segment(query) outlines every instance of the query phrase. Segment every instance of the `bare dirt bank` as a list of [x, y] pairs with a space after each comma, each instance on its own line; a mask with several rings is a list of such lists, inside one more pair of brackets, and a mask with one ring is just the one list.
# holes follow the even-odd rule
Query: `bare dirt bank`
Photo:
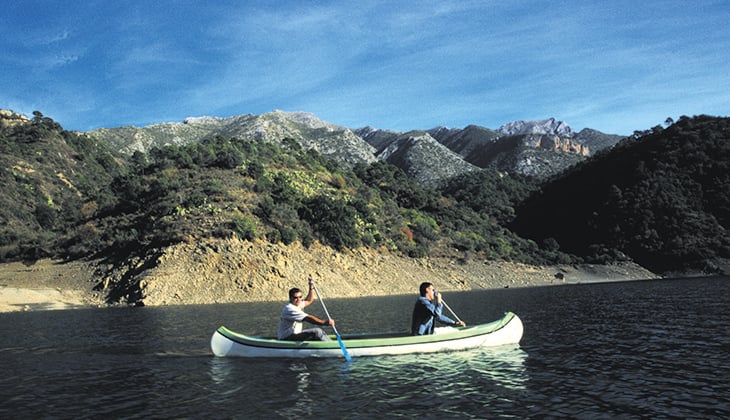
[[[179, 244], [168, 248], [154, 260], [154, 267], [140, 272], [131, 280], [141, 287], [144, 304], [149, 306], [246, 302], [257, 301], [285, 301], [290, 287], [305, 287], [308, 274], [313, 275], [321, 291], [329, 297], [351, 297], [417, 293], [418, 285], [424, 281], [431, 281], [444, 291], [521, 287], [658, 278], [655, 274], [635, 264], [566, 266], [533, 266], [504, 262], [487, 261], [477, 256], [447, 257], [414, 259], [400, 257], [384, 251], [360, 249], [340, 253], [316, 243], [307, 249], [298, 243], [287, 246], [260, 242], [250, 242], [231, 239], [191, 244]], [[101, 306], [118, 278], [96, 274], [102, 271], [98, 262], [62, 262], [42, 260], [32, 264], [16, 263], [0, 264], [0, 312], [30, 310]], [[130, 262], [131, 267], [143, 262]], [[104, 286], [99, 290], [93, 290], [100, 284]]]
[[93, 269], [89, 263], [80, 262], [64, 263], [48, 260], [41, 260], [33, 263], [25, 263], [17, 262], [0, 264], [0, 312], [65, 309], [77, 307], [87, 307], [104, 305], [104, 300], [102, 294], [93, 290], [95, 284], [93, 280]]

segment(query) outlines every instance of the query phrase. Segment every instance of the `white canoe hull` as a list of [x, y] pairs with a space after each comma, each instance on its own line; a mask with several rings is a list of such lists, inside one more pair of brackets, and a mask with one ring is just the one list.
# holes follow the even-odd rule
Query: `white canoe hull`
[[[435, 335], [415, 336], [392, 333], [343, 336], [343, 342], [352, 358], [368, 356], [409, 354], [453, 351], [520, 343], [524, 329], [522, 322], [515, 314], [508, 312], [502, 319], [486, 324], [465, 327], [440, 329]], [[213, 354], [220, 357], [289, 358], [308, 358], [343, 357], [342, 350], [336, 340], [328, 341], [286, 341], [260, 337], [253, 337], [233, 332], [221, 326], [211, 337], [211, 347]]]

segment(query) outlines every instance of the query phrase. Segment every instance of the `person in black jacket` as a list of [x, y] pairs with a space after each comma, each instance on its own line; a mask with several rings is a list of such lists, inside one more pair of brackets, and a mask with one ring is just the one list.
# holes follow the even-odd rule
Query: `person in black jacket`
[[420, 285], [420, 295], [415, 304], [413, 311], [411, 329], [412, 335], [424, 335], [433, 334], [436, 320], [444, 324], [452, 326], [465, 326], [466, 324], [462, 321], [455, 321], [442, 313], [444, 304], [441, 300], [441, 295], [436, 292], [431, 282], [425, 282]]

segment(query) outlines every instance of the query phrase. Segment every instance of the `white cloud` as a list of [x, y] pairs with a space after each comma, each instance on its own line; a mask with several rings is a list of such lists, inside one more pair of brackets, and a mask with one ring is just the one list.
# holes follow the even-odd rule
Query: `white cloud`
[[[8, 52], [0, 59], [7, 70], [0, 88], [9, 97], [31, 96], [40, 109], [68, 110], [69, 120], [60, 123], [81, 126], [154, 121], [155, 116], [185, 116], [266, 112], [276, 108], [309, 111], [343, 126], [359, 123], [397, 129], [474, 124], [496, 127], [512, 119], [562, 118], [576, 128], [583, 125], [615, 132], [628, 126], [646, 127], [657, 113], [675, 115], [705, 109], [707, 113], [727, 113], [730, 39], [726, 36], [724, 18], [730, 7], [721, 2], [700, 2], [690, 9], [681, 2], [632, 2], [620, 0], [611, 3], [557, 2], [547, 6], [521, 1], [467, 1], [278, 3], [212, 4], [204, 8], [189, 3], [147, 3], [128, 8], [105, 2], [88, 7], [58, 8], [33, 16], [33, 21], [46, 23], [40, 27], [21, 22], [16, 27], [0, 28], [1, 44]], [[22, 32], [27, 39], [14, 38], [21, 48], [7, 48], [13, 42], [4, 35]], [[69, 111], [69, 102], [79, 109], [99, 109], [99, 113]], [[60, 96], [69, 94], [73, 103]]]

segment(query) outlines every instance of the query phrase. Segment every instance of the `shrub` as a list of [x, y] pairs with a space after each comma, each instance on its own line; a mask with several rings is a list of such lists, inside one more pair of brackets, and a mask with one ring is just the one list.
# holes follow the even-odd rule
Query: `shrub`
[[234, 231], [238, 237], [244, 240], [252, 240], [257, 237], [257, 233], [256, 224], [254, 220], [248, 217], [242, 216], [234, 218], [232, 222]]

